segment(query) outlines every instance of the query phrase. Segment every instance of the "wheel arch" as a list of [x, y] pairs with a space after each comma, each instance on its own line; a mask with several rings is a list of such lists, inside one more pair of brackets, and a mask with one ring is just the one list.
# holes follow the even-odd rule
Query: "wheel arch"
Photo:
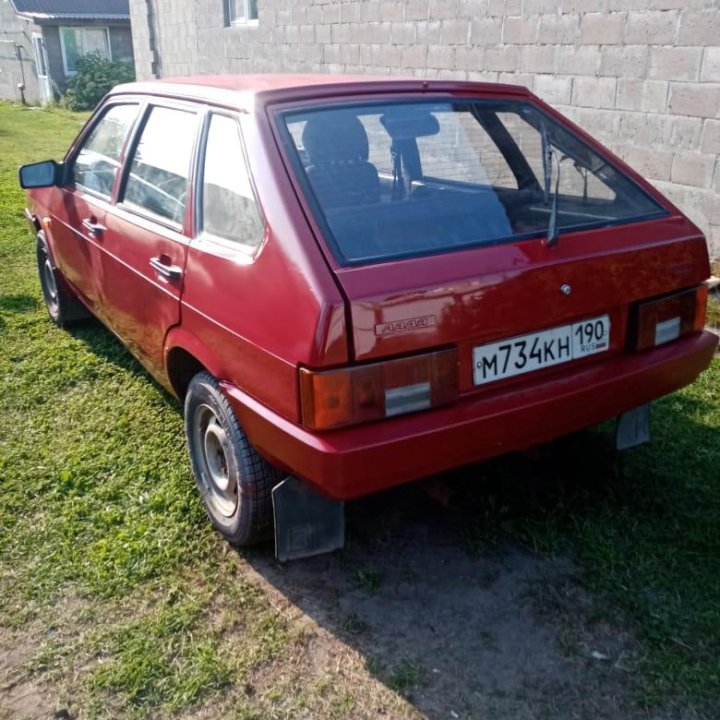
[[35, 233], [42, 230], [42, 227], [39, 219], [36, 214], [32, 212], [26, 208], [24, 212], [25, 217], [31, 230], [34, 229]]
[[171, 387], [176, 396], [183, 402], [191, 379], [199, 372], [206, 371], [219, 380], [224, 378], [222, 366], [217, 359], [211, 356], [196, 337], [181, 326], [177, 326], [168, 333], [165, 344], [165, 369]]
[[58, 268], [51, 241], [52, 240], [52, 236], [48, 229], [44, 228], [35, 215], [32, 215], [32, 220], [28, 219], [29, 222], [32, 222], [32, 226], [35, 230], [35, 239], [42, 244], [50, 260], [51, 265], [54, 269]]

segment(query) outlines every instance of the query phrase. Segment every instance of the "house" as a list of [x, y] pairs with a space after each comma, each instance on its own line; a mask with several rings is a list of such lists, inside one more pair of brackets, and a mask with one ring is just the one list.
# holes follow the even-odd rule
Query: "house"
[[716, 0], [449, 0], [249, 0], [130, 0], [136, 70], [139, 79], [187, 74], [279, 71], [413, 75], [523, 84], [566, 114], [651, 180], [698, 223], [706, 233], [713, 256], [720, 259], [720, 11]]
[[69, 79], [76, 71], [78, 58], [94, 51], [109, 59], [133, 63], [133, 51], [128, 0], [0, 0], [0, 98], [44, 104], [63, 93]]

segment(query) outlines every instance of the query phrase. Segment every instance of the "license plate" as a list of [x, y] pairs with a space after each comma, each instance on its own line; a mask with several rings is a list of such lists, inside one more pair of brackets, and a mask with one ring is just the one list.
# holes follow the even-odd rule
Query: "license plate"
[[610, 320], [608, 314], [578, 322], [475, 347], [473, 351], [474, 380], [475, 386], [549, 367], [609, 350]]

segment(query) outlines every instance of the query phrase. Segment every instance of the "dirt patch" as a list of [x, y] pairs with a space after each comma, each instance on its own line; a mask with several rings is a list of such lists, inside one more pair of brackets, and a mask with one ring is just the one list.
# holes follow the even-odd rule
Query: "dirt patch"
[[61, 699], [63, 693], [56, 680], [67, 680], [64, 666], [51, 673], [43, 672], [32, 665], [49, 645], [70, 644], [82, 625], [78, 620], [87, 604], [69, 592], [55, 606], [51, 614], [54, 624], [44, 624], [38, 620], [17, 631], [0, 627], [0, 720], [38, 720], [48, 718], [67, 720], [71, 717]]
[[474, 558], [462, 536], [462, 514], [440, 506], [436, 500], [421, 497], [418, 488], [405, 488], [349, 506], [349, 543], [344, 553], [280, 566], [265, 553], [252, 554], [250, 561], [270, 596], [288, 600], [322, 629], [314, 638], [308, 664], [337, 668], [333, 658], [349, 649], [364, 659], [365, 675], [404, 695], [412, 706], [427, 718], [621, 718], [648, 717], [634, 708], [631, 699], [638, 651], [630, 635], [607, 623], [590, 623], [592, 600], [583, 598], [577, 584], [578, 570], [569, 559], [544, 559], [510, 545]]
[[48, 717], [48, 691], [31, 680], [24, 666], [37, 652], [38, 646], [33, 642], [32, 635], [25, 633], [16, 633], [0, 629], [0, 720], [32, 720]]

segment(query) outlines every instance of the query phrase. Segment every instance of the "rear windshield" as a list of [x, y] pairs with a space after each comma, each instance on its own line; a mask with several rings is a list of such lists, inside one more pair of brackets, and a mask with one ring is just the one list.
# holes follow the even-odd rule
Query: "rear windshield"
[[620, 224], [667, 214], [650, 196], [573, 133], [526, 102], [472, 100], [410, 101], [314, 107], [280, 113], [282, 130], [294, 160], [295, 170], [339, 263], [347, 265], [437, 253], [548, 234], [553, 214], [559, 235], [572, 230]]

